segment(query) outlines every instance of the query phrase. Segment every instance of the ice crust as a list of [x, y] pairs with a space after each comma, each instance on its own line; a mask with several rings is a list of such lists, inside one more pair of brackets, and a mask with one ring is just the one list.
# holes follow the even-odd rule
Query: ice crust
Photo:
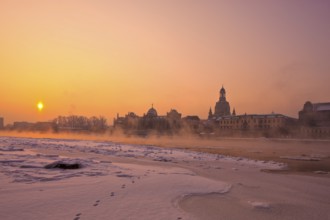
[[[195, 152], [177, 149], [166, 149], [153, 146], [139, 145], [131, 145], [108, 142], [85, 141], [77, 140], [51, 139], [18, 138], [4, 137], [0, 137], [0, 165], [0, 169], [4, 174], [12, 176], [16, 182], [33, 182], [42, 179], [42, 181], [62, 179], [67, 177], [71, 177], [83, 175], [91, 176], [100, 175], [105, 175], [109, 174], [109, 170], [116, 172], [121, 171], [119, 167], [89, 158], [66, 158], [67, 162], [79, 161], [84, 164], [84, 169], [69, 174], [59, 171], [56, 173], [52, 171], [48, 171], [41, 168], [36, 170], [28, 170], [29, 167], [34, 168], [43, 167], [49, 164], [64, 158], [64, 156], [50, 154], [34, 153], [40, 150], [58, 150], [58, 152], [69, 152], [92, 153], [109, 156], [123, 158], [144, 159], [167, 163], [175, 163], [179, 161], [213, 161], [234, 162], [241, 165], [257, 167], [261, 169], [284, 169], [286, 165], [281, 163], [250, 160], [245, 158], [238, 158], [220, 155]], [[51, 178], [42, 178], [42, 175], [51, 176]]]

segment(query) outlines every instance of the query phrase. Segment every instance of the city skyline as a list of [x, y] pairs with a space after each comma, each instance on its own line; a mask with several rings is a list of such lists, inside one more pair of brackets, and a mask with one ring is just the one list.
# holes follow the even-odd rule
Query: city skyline
[[[227, 99], [238, 114], [267, 114], [274, 112], [297, 118], [298, 112], [306, 101], [314, 103], [329, 101], [330, 65], [328, 61], [330, 46], [330, 3], [326, 1], [275, 1], [271, 2], [257, 1], [144, 1], [140, 2], [132, 1], [115, 2], [109, 1], [68, 1], [58, 2], [37, 0], [30, 2], [5, 0], [0, 2], [0, 63], [0, 95], [0, 117], [4, 117], [6, 124], [16, 121], [43, 121], [55, 118], [59, 115], [104, 115], [110, 123], [117, 113], [124, 114], [130, 111], [142, 116], [153, 104], [161, 116], [174, 107], [185, 115], [196, 115], [206, 119], [210, 108], [214, 109], [215, 102], [219, 99], [219, 91], [222, 85], [227, 89]], [[37, 105], [40, 101], [44, 103], [42, 111], [38, 110]]]
[[[208, 120], [215, 120], [213, 119], [229, 116], [236, 116], [236, 111], [234, 107], [231, 114], [230, 107], [229, 108], [230, 103], [226, 99], [226, 92], [224, 87], [222, 86], [219, 93], [219, 98], [217, 102], [215, 102], [214, 108], [210, 107], [209, 112], [208, 118], [200, 118], [203, 120], [207, 119]], [[118, 119], [119, 115], [121, 117], [125, 115], [125, 117], [132, 114], [138, 117], [141, 117], [149, 114], [150, 111], [154, 111], [157, 116], [164, 117], [165, 113], [168, 114], [173, 111], [181, 115], [180, 109], [178, 113], [177, 108], [171, 108], [163, 114], [163, 112], [159, 115], [157, 110], [152, 102], [150, 107], [147, 111], [139, 115], [134, 112], [135, 111], [128, 110], [124, 113], [121, 112], [116, 114], [116, 117], [112, 118], [114, 120]], [[267, 116], [276, 115], [281, 115], [287, 117], [285, 114], [278, 112], [265, 113], [261, 114], [257, 112], [253, 112], [248, 114], [248, 115], [269, 115]], [[83, 117], [87, 117], [83, 115], [77, 115], [71, 114], [67, 115], [59, 115], [55, 118], [45, 120], [49, 122], [56, 120], [59, 117], [74, 116]], [[39, 101], [36, 106], [39, 112], [43, 111], [44, 106], [43, 102]], [[223, 101], [227, 103], [228, 107], [226, 106], [219, 105], [219, 102], [223, 102]], [[42, 122], [40, 121], [22, 121], [24, 124], [25, 122], [29, 123]], [[237, 116], [247, 115], [247, 114], [246, 112], [237, 114]], [[189, 115], [183, 114], [183, 116], [191, 117], [195, 117], [197, 115]], [[89, 117], [97, 117], [97, 113], [93, 115], [89, 115]], [[107, 119], [107, 117], [103, 115], [99, 115], [99, 117]], [[21, 121], [13, 120], [13, 123], [21, 123]], [[110, 120], [107, 121], [108, 125], [111, 125], [111, 118]], [[330, 104], [328, 103], [315, 103], [316, 105], [321, 104]], [[2, 120], [2, 125], [4, 122], [4, 118], [0, 117]], [[214, 113], [210, 116], [210, 111]], [[10, 123], [6, 123], [6, 125], [10, 125]], [[308, 102], [305, 102], [304, 109], [306, 104]], [[300, 114], [300, 110], [297, 112]], [[294, 117], [291, 118], [294, 119]]]

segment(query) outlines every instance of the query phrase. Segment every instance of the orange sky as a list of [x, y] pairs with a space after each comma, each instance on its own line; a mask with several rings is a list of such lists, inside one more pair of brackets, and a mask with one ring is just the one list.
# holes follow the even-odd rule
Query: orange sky
[[[274, 112], [296, 117], [305, 101], [322, 102], [330, 102], [330, 1], [284, 0], [272, 1], [240, 0], [230, 1], [199, 1], [187, 0], [151, 1], [61, 0], [20, 0], [0, 0], [0, 117], [5, 117], [5, 123], [16, 121], [42, 121], [52, 119], [60, 115], [76, 114], [90, 116], [103, 114], [111, 123], [117, 112], [123, 115], [130, 111], [143, 115], [153, 103], [161, 116], [174, 107], [184, 115], [197, 115], [206, 119], [210, 107], [214, 108], [222, 83], [225, 87], [231, 107], [235, 107], [237, 114], [252, 113], [269, 113]], [[39, 100], [44, 102], [45, 108], [41, 113], [37, 110], [36, 105]]]

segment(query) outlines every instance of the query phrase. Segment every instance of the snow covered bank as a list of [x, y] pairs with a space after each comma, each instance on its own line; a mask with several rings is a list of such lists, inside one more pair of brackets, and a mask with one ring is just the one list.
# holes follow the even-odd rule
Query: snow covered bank
[[[274, 216], [272, 212], [277, 210], [278, 204], [284, 204], [278, 195], [287, 197], [288, 192], [281, 189], [276, 196], [272, 194], [282, 185], [288, 184], [283, 189], [291, 188], [295, 184], [294, 192], [304, 192], [299, 181], [293, 181], [283, 176], [260, 172], [263, 169], [284, 169], [285, 164], [266, 161], [258, 161], [235, 157], [228, 157], [221, 155], [200, 153], [182, 150], [161, 148], [143, 145], [131, 145], [108, 142], [50, 139], [0, 137], [0, 220], [19, 219], [145, 219], [219, 219], [219, 214], [213, 210], [230, 205], [222, 217], [233, 212], [238, 212], [235, 207], [240, 207], [244, 211], [254, 208], [256, 212], [264, 211], [269, 212]], [[218, 208], [200, 210], [191, 201], [197, 201], [197, 206], [201, 207], [209, 202], [210, 198], [215, 200], [215, 204], [220, 204]], [[330, 186], [323, 182], [313, 181], [312, 179], [306, 186], [327, 190]], [[315, 198], [318, 192], [314, 192], [307, 198]], [[250, 213], [246, 219], [253, 219], [256, 215]], [[205, 212], [209, 215], [201, 217], [200, 212]], [[330, 197], [326, 195], [325, 199], [321, 199], [321, 203]], [[69, 167], [78, 169], [64, 169]], [[215, 218], [211, 217], [216, 213]], [[226, 203], [221, 201], [231, 201]]]

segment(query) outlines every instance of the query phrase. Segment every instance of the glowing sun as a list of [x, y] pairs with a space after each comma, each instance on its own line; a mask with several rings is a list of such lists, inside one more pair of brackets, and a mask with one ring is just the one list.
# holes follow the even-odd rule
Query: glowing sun
[[37, 104], [37, 107], [39, 111], [42, 111], [44, 107], [44, 105], [40, 100]]

